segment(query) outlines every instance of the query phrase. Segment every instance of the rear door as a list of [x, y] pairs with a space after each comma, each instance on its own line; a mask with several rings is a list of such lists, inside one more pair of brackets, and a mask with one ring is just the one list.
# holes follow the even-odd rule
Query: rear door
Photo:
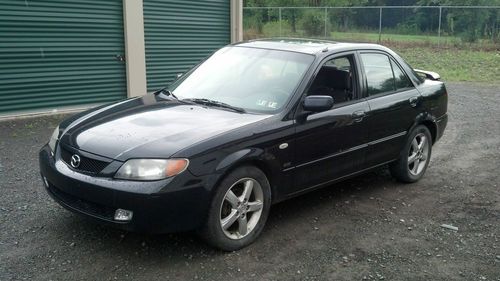
[[314, 79], [305, 95], [331, 95], [335, 101], [332, 109], [322, 112], [311, 114], [303, 119], [297, 117], [296, 130], [294, 180], [295, 184], [290, 193], [296, 193], [308, 188], [312, 188], [319, 185], [357, 171], [363, 162], [366, 146], [366, 124], [363, 119], [365, 112], [369, 109], [366, 101], [360, 98], [359, 69], [354, 53], [331, 56], [317, 70]]
[[420, 95], [402, 68], [393, 57], [384, 52], [360, 52], [361, 63], [364, 73], [365, 93], [370, 109], [365, 119], [368, 136], [369, 144], [365, 162], [363, 168], [371, 167], [383, 163], [396, 159], [403, 146], [406, 139], [406, 135], [420, 111]]

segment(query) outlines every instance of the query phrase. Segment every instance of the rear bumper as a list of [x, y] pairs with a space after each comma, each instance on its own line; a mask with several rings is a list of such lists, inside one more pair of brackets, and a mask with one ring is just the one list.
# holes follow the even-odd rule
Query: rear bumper
[[445, 114], [436, 120], [436, 124], [437, 128], [436, 133], [436, 140], [434, 141], [438, 141], [442, 136], [447, 125], [448, 121], [448, 115], [446, 112]]
[[[51, 197], [62, 206], [71, 211], [93, 219], [99, 222], [126, 230], [153, 233], [177, 232], [195, 229], [201, 226], [206, 216], [210, 199], [210, 193], [214, 180], [210, 177], [195, 177], [187, 171], [176, 177], [158, 181], [145, 182], [116, 180], [112, 178], [91, 176], [79, 173], [72, 170], [57, 156], [51, 156], [49, 147], [44, 146], [39, 154], [40, 169], [46, 190]], [[129, 222], [114, 221], [114, 214], [117, 208], [134, 211], [132, 218]]]

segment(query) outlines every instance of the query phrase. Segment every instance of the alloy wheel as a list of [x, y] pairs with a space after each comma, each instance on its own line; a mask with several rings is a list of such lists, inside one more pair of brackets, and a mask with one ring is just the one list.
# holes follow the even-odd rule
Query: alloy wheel
[[408, 169], [410, 173], [415, 176], [419, 175], [424, 169], [428, 160], [429, 152], [428, 145], [429, 147], [429, 141], [424, 133], [418, 133], [414, 138], [410, 146], [408, 157]]
[[260, 220], [263, 208], [264, 197], [261, 185], [255, 179], [249, 178], [242, 178], [234, 183], [225, 194], [220, 210], [220, 225], [225, 235], [231, 239], [240, 239], [251, 233]]

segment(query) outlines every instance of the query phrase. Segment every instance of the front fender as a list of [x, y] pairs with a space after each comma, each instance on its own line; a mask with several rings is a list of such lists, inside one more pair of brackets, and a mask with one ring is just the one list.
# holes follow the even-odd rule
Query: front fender
[[197, 176], [212, 174], [212, 185], [214, 187], [229, 173], [235, 168], [245, 165], [251, 165], [255, 166], [264, 172], [270, 183], [273, 196], [273, 202], [277, 201], [282, 197], [281, 194], [286, 194], [279, 188], [288, 186], [292, 183], [288, 181], [292, 178], [290, 174], [283, 174], [279, 159], [272, 148], [265, 149], [253, 147], [255, 148], [244, 148], [222, 156], [217, 159], [213, 158], [207, 161], [205, 159], [201, 159], [192, 162], [193, 167], [190, 167], [190, 171]]
[[[295, 130], [293, 121], [282, 122], [280, 121], [272, 120], [264, 124], [261, 123], [257, 126], [243, 130], [235, 131], [220, 137], [212, 139], [211, 142], [187, 152], [183, 154], [175, 155], [175, 157], [184, 157], [190, 159], [189, 171], [196, 176], [212, 175], [216, 182], [215, 185], [228, 173], [235, 168], [244, 165], [252, 165], [262, 170], [266, 175], [271, 185], [273, 196], [273, 201], [279, 198], [279, 194], [286, 194], [286, 189], [293, 185], [293, 177], [292, 170], [286, 172], [286, 168], [293, 165], [294, 137]], [[287, 144], [287, 146], [280, 148], [282, 144]], [[207, 145], [211, 148], [206, 149]]]
[[226, 170], [230, 167], [235, 165], [236, 163], [241, 162], [242, 159], [259, 159], [261, 154], [263, 154], [263, 150], [261, 149], [253, 149], [247, 148], [232, 153], [228, 155], [219, 162], [215, 169], [215, 172], [222, 172]]
[[290, 181], [292, 177], [291, 174], [281, 172], [281, 163], [272, 151], [268, 151], [258, 148], [252, 148], [250, 149], [244, 149], [227, 155], [217, 166], [215, 172], [222, 175], [222, 177], [233, 169], [245, 165], [251, 165], [255, 166], [264, 172], [270, 184], [272, 193], [273, 194], [272, 199], [273, 203], [281, 201], [283, 197], [282, 195], [287, 193], [282, 189], [288, 187], [291, 183]]
[[276, 155], [269, 151], [264, 150], [259, 148], [252, 148], [248, 149], [244, 149], [233, 153], [225, 157], [217, 166], [214, 173], [220, 173], [224, 174], [233, 168], [238, 167], [244, 165], [253, 165], [257, 167], [263, 171], [266, 175], [271, 183], [272, 183], [274, 179], [278, 178], [281, 171], [281, 163], [278, 159]]

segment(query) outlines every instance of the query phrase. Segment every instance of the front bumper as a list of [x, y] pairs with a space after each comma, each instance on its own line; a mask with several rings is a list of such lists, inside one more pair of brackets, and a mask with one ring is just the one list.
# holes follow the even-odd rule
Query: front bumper
[[[198, 228], [205, 220], [209, 205], [211, 191], [215, 181], [214, 176], [194, 177], [188, 170], [175, 177], [163, 180], [146, 182], [119, 180], [108, 177], [102, 177], [86, 175], [72, 170], [61, 160], [59, 155], [52, 156], [49, 147], [44, 145], [39, 154], [40, 169], [46, 190], [53, 199], [61, 205], [73, 212], [87, 216], [103, 223], [127, 230], [152, 233], [179, 232]], [[114, 212], [119, 208], [133, 211], [132, 220], [125, 222], [114, 220]]]

